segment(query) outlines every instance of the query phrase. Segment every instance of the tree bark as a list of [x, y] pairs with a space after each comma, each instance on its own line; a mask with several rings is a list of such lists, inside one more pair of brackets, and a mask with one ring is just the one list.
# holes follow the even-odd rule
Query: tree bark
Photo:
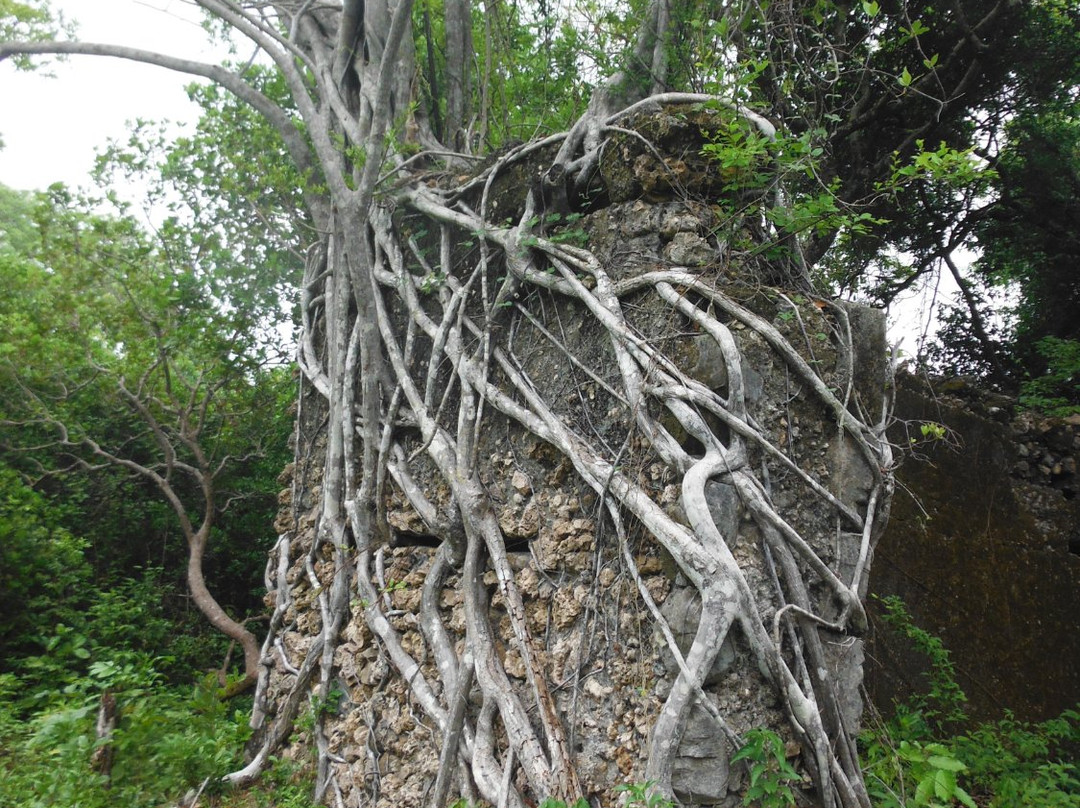
[[228, 615], [213, 596], [206, 585], [203, 569], [203, 559], [210, 526], [205, 525], [189, 538], [189, 552], [187, 570], [187, 583], [194, 603], [212, 626], [240, 645], [244, 655], [244, 679], [236, 685], [229, 688], [229, 695], [235, 694], [254, 685], [261, 670], [261, 655], [259, 639], [241, 624]]
[[111, 778], [115, 750], [113, 736], [117, 726], [119, 716], [116, 696], [107, 688], [101, 695], [95, 727], [95, 747], [91, 757], [91, 768], [96, 772], [102, 775], [107, 779]]

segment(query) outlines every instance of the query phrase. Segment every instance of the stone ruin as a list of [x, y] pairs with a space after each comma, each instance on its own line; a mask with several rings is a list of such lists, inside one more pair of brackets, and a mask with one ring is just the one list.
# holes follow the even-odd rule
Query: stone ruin
[[[722, 212], [707, 199], [720, 192], [701, 153], [696, 124], [668, 115], [679, 150], [661, 163], [625, 141], [613, 143], [603, 164], [604, 195], [581, 215], [551, 228], [544, 237], [589, 250], [619, 291], [626, 324], [686, 381], [727, 400], [733, 393], [730, 359], [702, 321], [651, 293], [650, 273], [673, 269], [689, 280], [676, 290], [733, 336], [747, 423], [770, 444], [748, 442], [746, 464], [771, 510], [806, 546], [788, 554], [775, 550], [776, 531], [729, 473], [715, 473], [704, 486], [708, 512], [743, 575], [762, 625], [775, 632], [783, 657], [810, 691], [828, 690], [823, 726], [846, 744], [860, 726], [863, 649], [859, 623], [828, 579], [865, 594], [870, 556], [888, 512], [888, 451], [872, 464], [849, 424], [884, 422], [892, 383], [882, 312], [817, 298], [804, 289], [780, 289], [740, 272], [736, 245], [719, 237]], [[446, 563], [438, 529], [455, 509], [450, 487], [424, 455], [425, 440], [405, 418], [395, 431], [412, 485], [423, 491], [435, 512], [421, 513], [392, 474], [383, 491], [390, 540], [372, 548], [371, 573], [378, 587], [377, 604], [352, 593], [348, 616], [329, 651], [320, 644], [336, 565], [335, 548], [319, 534], [326, 424], [326, 403], [305, 386], [295, 435], [296, 463], [283, 474], [278, 544], [268, 564], [268, 608], [275, 610], [257, 697], [257, 741], [295, 699], [303, 704], [279, 754], [318, 764], [330, 805], [427, 806], [438, 774], [443, 735], [424, 700], [448, 706], [454, 674], [443, 661], [473, 652], [466, 644], [467, 600], [462, 566]], [[701, 594], [672, 553], [622, 507], [623, 526], [615, 530], [608, 492], [587, 484], [566, 454], [491, 407], [476, 442], [481, 484], [497, 520], [524, 615], [518, 615], [496, 570], [485, 565], [478, 600], [492, 632], [473, 641], [492, 644], [497, 677], [518, 697], [534, 727], [540, 720], [530, 688], [537, 671], [546, 680], [583, 794], [595, 805], [619, 805], [618, 785], [644, 782], [658, 719], [684, 665], [671, 648], [689, 654], [701, 616]], [[662, 461], [640, 430], [623, 394], [609, 332], [579, 301], [539, 287], [522, 292], [515, 310], [495, 326], [496, 346], [541, 392], [559, 419], [603, 449], [620, 475], [645, 494], [671, 524], [691, 530], [681, 495], [681, 471]], [[790, 759], [815, 756], [790, 729], [790, 708], [738, 623], [726, 636], [672, 739], [670, 789], [683, 805], [739, 806], [746, 783], [746, 767], [728, 763], [743, 732], [760, 726], [778, 729]], [[477, 684], [466, 693], [463, 755], [487, 753], [503, 767], [494, 773], [537, 801], [511, 750], [514, 742]], [[700, 439], [654, 399], [648, 413], [690, 457], [704, 452]], [[791, 617], [778, 592], [796, 600], [786, 577], [795, 571], [806, 580], [803, 599], [816, 616]], [[701, 407], [701, 419], [725, 446], [741, 426]], [[783, 645], [796, 626], [819, 640], [817, 657]], [[478, 801], [483, 792], [461, 761], [453, 792]], [[375, 608], [400, 642], [393, 653], [371, 630]], [[320, 691], [304, 665], [320, 653], [330, 677]], [[722, 290], [723, 298], [707, 300], [695, 291], [698, 281]], [[417, 214], [399, 211], [397, 227], [419, 229]], [[529, 636], [530, 659], [522, 655], [521, 630]]]

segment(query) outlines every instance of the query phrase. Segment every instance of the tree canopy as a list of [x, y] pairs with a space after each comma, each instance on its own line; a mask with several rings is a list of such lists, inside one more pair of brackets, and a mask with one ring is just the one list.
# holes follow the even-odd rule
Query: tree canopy
[[[130, 217], [109, 217], [86, 212], [92, 206], [58, 186], [35, 199], [4, 189], [4, 203], [11, 215], [0, 260], [9, 293], [0, 309], [5, 336], [0, 363], [5, 454], [35, 480], [78, 469], [111, 469], [143, 481], [180, 526], [188, 545], [188, 584], [209, 619], [236, 639], [247, 638], [251, 666], [257, 656], [257, 640], [228, 619], [205, 587], [202, 560], [222, 513], [235, 501], [234, 513], [245, 510], [244, 497], [269, 495], [245, 489], [244, 476], [271, 451], [273, 466], [283, 463], [285, 445], [283, 394], [292, 388], [287, 376], [268, 363], [267, 307], [279, 305], [276, 296], [260, 299], [261, 284], [247, 276], [230, 281], [228, 267], [206, 247], [213, 242], [212, 230], [181, 241], [176, 233], [193, 234], [165, 223], [156, 245]], [[117, 541], [102, 554], [121, 559], [125, 552]], [[265, 420], [264, 412], [281, 413], [280, 420]], [[199, 256], [189, 264], [182, 256]]]

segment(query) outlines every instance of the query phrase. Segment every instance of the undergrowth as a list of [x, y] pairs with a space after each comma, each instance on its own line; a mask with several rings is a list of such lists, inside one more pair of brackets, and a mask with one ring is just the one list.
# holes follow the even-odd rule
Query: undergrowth
[[61, 692], [26, 711], [27, 701], [9, 699], [18, 684], [12, 674], [0, 675], [0, 807], [5, 808], [151, 808], [174, 800], [206, 781], [210, 794], [221, 774], [237, 766], [248, 733], [245, 707], [220, 700], [215, 682], [207, 681], [189, 689], [163, 685], [152, 668], [116, 668], [106, 665], [96, 671], [98, 685], [104, 677], [117, 700], [119, 720], [112, 738], [112, 772], [95, 771], [90, 763], [97, 744], [95, 729], [100, 695], [78, 686], [69, 693]]
[[1080, 712], [1068, 709], [1058, 717], [1039, 723], [1021, 722], [1008, 713], [1003, 719], [963, 730], [969, 721], [965, 708], [966, 697], [956, 680], [949, 654], [939, 639], [916, 626], [899, 598], [884, 598], [885, 620], [895, 629], [910, 639], [928, 659], [927, 692], [900, 706], [888, 721], [877, 721], [861, 735], [860, 742], [866, 784], [875, 808], [940, 808], [962, 805], [972, 808], [1080, 808], [1080, 771], [1075, 762], [1080, 746]]
[[[90, 660], [77, 676], [70, 673], [84, 646], [61, 630], [49, 656], [21, 668], [20, 674], [0, 672], [0, 808], [150, 808], [174, 804], [186, 793], [199, 792], [199, 804], [208, 808], [313, 808], [311, 774], [304, 766], [284, 760], [273, 764], [256, 787], [242, 792], [223, 792], [220, 776], [242, 765], [249, 704], [223, 701], [216, 678], [210, 675], [191, 687], [168, 682], [149, 657], [122, 652]], [[970, 728], [964, 691], [958, 686], [949, 653], [940, 640], [915, 625], [901, 601], [885, 598], [886, 621], [913, 642], [929, 661], [926, 692], [897, 707], [891, 718], [874, 720], [860, 738], [863, 769], [872, 804], [878, 808], [1080, 808], [1080, 770], [1075, 762], [1080, 745], [1080, 711], [1067, 710], [1056, 718], [1038, 723], [1023, 722], [1011, 716]], [[749, 734], [739, 757], [755, 772], [743, 803], [749, 806], [791, 805], [794, 797], [786, 782], [795, 780], [777, 739], [762, 730]], [[119, 721], [113, 737], [113, 766], [108, 776], [89, 765], [95, 749], [95, 722], [101, 695], [106, 689], [117, 698]], [[621, 787], [626, 805], [666, 808], [669, 804], [644, 785]], [[67, 667], [68, 677], [48, 676], [64, 683], [59, 689], [41, 688], [39, 676], [45, 666]], [[549, 800], [544, 808], [563, 808]]]
[[11, 698], [18, 692], [14, 675], [0, 674], [0, 808], [154, 808], [177, 805], [180, 799], [197, 797], [200, 808], [312, 808], [313, 781], [305, 767], [286, 761], [275, 761], [255, 787], [239, 792], [222, 787], [221, 776], [243, 765], [242, 752], [249, 733], [250, 700], [225, 700], [213, 674], [188, 689], [162, 683], [151, 668], [114, 678], [109, 689], [116, 697], [120, 716], [112, 740], [112, 766], [108, 776], [90, 764], [97, 744], [95, 729], [99, 698], [80, 688], [68, 695], [61, 693], [25, 712], [26, 699]]

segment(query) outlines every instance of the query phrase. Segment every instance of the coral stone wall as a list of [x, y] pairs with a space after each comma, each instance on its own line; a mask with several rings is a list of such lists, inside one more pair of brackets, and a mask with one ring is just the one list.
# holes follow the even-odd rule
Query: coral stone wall
[[[418, 429], [405, 420], [393, 431], [411, 487], [422, 491], [432, 513], [418, 514], [405, 495], [401, 478], [387, 477], [384, 506], [391, 540], [372, 549], [377, 605], [355, 594], [335, 648], [318, 646], [339, 559], [319, 524], [326, 420], [325, 404], [309, 392], [300, 409], [296, 463], [283, 496], [282, 538], [270, 563], [274, 633], [257, 708], [270, 723], [288, 699], [309, 698], [310, 687], [293, 687], [316, 663], [334, 676], [328, 698], [310, 699], [284, 753], [307, 759], [316, 748], [345, 804], [392, 808], [427, 804], [437, 776], [443, 734], [431, 719], [432, 705], [449, 707], [460, 666], [445, 661], [474, 653], [478, 672], [519, 697], [528, 722], [538, 727], [547, 702], [535, 696], [538, 678], [551, 696], [582, 790], [597, 805], [615, 805], [620, 784], [643, 782], [651, 748], [674, 749], [670, 788], [682, 803], [731, 807], [741, 804], [746, 769], [728, 763], [740, 733], [766, 726], [782, 732], [791, 759], [822, 760], [822, 748], [803, 750], [790, 728], [790, 705], [766, 672], [778, 656], [796, 672], [784, 689], [820, 688], [831, 737], [815, 736], [828, 755], [837, 737], [858, 731], [863, 655], [860, 612], [841, 602], [887, 514], [887, 471], [872, 466], [852, 435], [850, 412], [871, 426], [880, 420], [890, 382], [882, 313], [783, 291], [733, 269], [732, 246], [717, 239], [717, 212], [694, 184], [699, 173], [690, 157], [650, 175], [647, 160], [624, 156], [637, 178], [609, 181], [608, 198], [578, 221], [551, 227], [545, 236], [589, 249], [617, 292], [627, 331], [648, 344], [666, 372], [744, 405], [748, 420], [735, 423], [702, 406], [695, 427], [700, 438], [730, 445], [735, 428], [753, 434], [735, 468], [719, 469], [703, 482], [705, 503], [719, 538], [694, 535], [683, 507], [683, 470], [662, 463], [639, 424], [655, 420], [690, 459], [703, 455], [702, 446], [657, 399], [644, 398], [645, 420], [628, 404], [609, 328], [577, 299], [534, 288], [492, 330], [496, 350], [541, 393], [553, 413], [648, 499], [654, 520], [734, 558], [748, 597], [727, 596], [731, 613], [745, 605], [703, 681], [704, 698], [680, 714], [663, 743], [653, 744], [668, 697], [680, 692], [678, 664], [664, 633], [685, 653], [693, 641], [703, 659], [701, 592], [737, 581], [714, 563], [712, 583], [698, 567], [681, 566], [629, 507], [612, 516], [608, 492], [585, 485], [568, 456], [489, 406], [475, 438], [483, 510], [496, 518], [524, 614], [518, 613], [510, 585], [489, 566], [480, 570], [478, 587], [438, 544], [455, 533], [456, 508], [447, 478], [431, 463]], [[509, 779], [528, 800], [543, 799], [514, 765], [512, 728], [496, 717], [491, 687], [466, 691], [463, 748], [474, 750], [473, 766], [454, 788], [470, 797], [470, 781]], [[707, 278], [753, 317], [731, 314], [717, 298], [693, 298], [695, 309], [731, 331], [739, 363], [726, 366], [717, 339], [655, 292], [647, 273], [678, 266], [687, 299], [695, 277]], [[684, 153], [700, 162], [700, 124], [667, 115], [658, 138], [681, 126]], [[392, 648], [372, 631], [374, 604], [400, 643]], [[791, 639], [811, 635], [813, 650], [794, 653]], [[512, 389], [501, 366], [491, 366], [498, 389]], [[806, 605], [775, 620], [780, 607], [797, 601]], [[457, 393], [450, 384], [445, 412], [455, 413]], [[817, 706], [801, 696], [805, 723]], [[776, 656], [760, 651], [775, 634]], [[792, 347], [787, 356], [764, 332]]]
[[[916, 422], [910, 430], [905, 422], [938, 421], [951, 431], [945, 440], [922, 442], [898, 470], [898, 488], [889, 525], [879, 545], [870, 587], [875, 594], [901, 596], [918, 625], [941, 637], [956, 663], [959, 682], [969, 697], [969, 711], [974, 719], [994, 719], [1007, 708], [1026, 721], [1052, 717], [1080, 701], [1080, 506], [1077, 462], [1080, 455], [1080, 418], [1053, 419], [1024, 414], [1013, 418], [1012, 403], [957, 381], [930, 387], [915, 377], [898, 376], [897, 425], [892, 434], [897, 442], [923, 441]], [[872, 699], [883, 710], [912, 693], [924, 691], [923, 662], [900, 637], [878, 622], [871, 643], [868, 683]]]

